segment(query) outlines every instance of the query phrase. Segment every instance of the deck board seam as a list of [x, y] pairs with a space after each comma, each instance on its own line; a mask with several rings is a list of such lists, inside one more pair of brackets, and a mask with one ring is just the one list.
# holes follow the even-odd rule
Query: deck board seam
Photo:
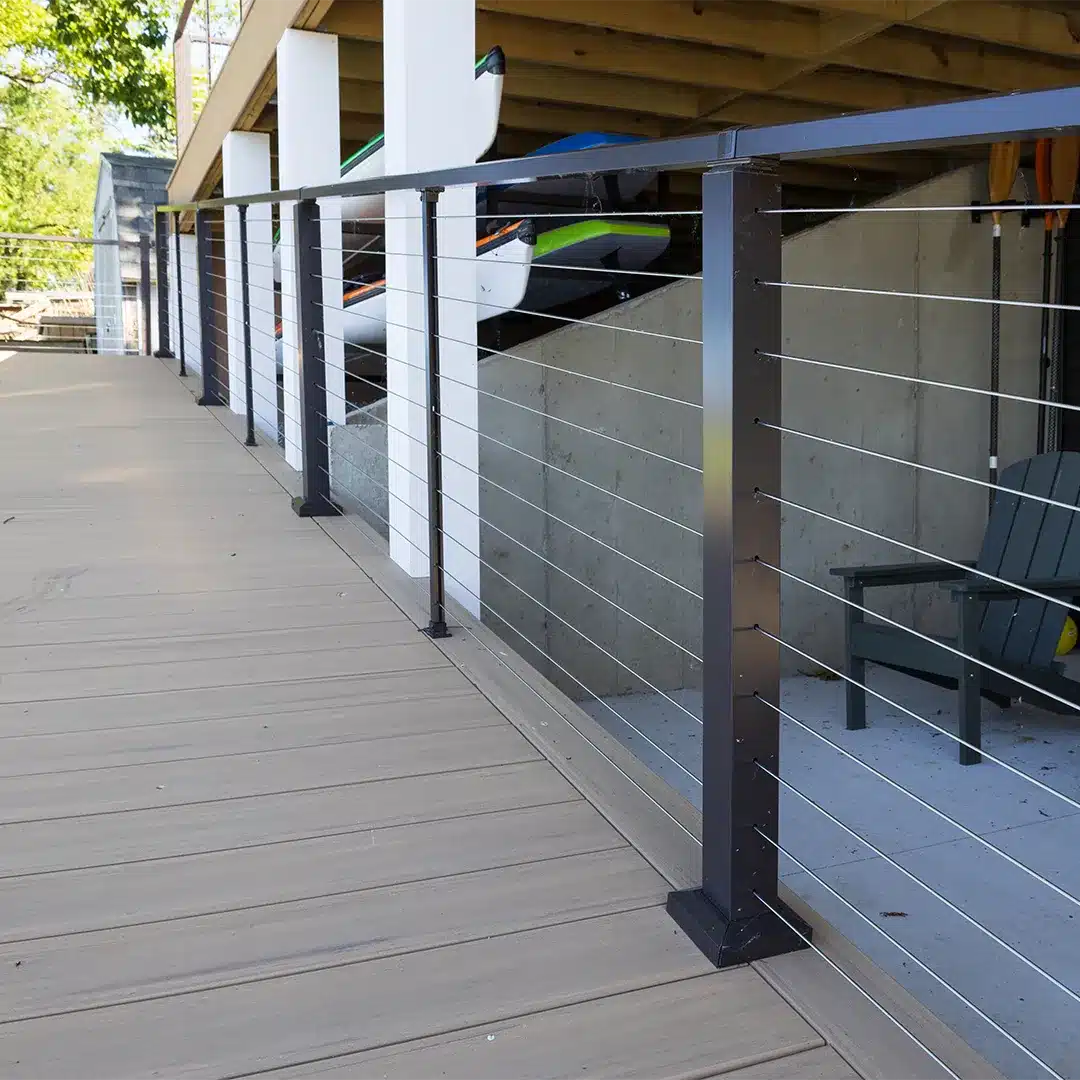
[[[367, 672], [358, 672], [277, 680], [264, 680], [202, 685], [192, 687], [158, 688], [147, 690], [109, 692], [100, 694], [79, 694], [48, 698], [32, 698], [0, 701], [0, 716], [4, 707], [71, 702], [99, 701], [115, 698], [129, 698], [168, 694], [190, 693], [246, 687], [261, 687], [291, 685], [303, 685], [347, 678], [376, 678], [391, 675], [440, 670], [456, 666], [439, 652], [444, 662], [433, 664], [414, 664], [406, 667]], [[372, 646], [382, 648], [410, 648], [414, 643], [406, 643], [399, 646]], [[162, 666], [173, 666], [167, 663]]]
[[570, 995], [564, 1000], [517, 1012], [498, 1013], [480, 1022], [436, 1028], [420, 1036], [383, 1042], [361, 1047], [241, 1072], [226, 1074], [219, 1080], [247, 1080], [251, 1077], [270, 1075], [292, 1069], [328, 1062], [435, 1038], [481, 1030], [494, 1024], [522, 1020], [584, 1005], [591, 1002], [608, 1000], [650, 989], [712, 978], [724, 978], [724, 973], [706, 971], [695, 975], [686, 975], [652, 981], [630, 982], [605, 992]]
[[359, 826], [350, 828], [216, 848], [121, 860], [0, 875], [0, 882], [70, 873], [85, 873], [100, 870], [224, 854], [354, 835], [362, 833], [444, 822], [583, 802], [588, 801], [575, 791], [565, 797], [548, 801], [482, 810], [471, 810], [465, 813], [415, 820], [405, 820], [374, 826]]
[[[621, 851], [634, 851], [631, 845], [625, 843], [609, 844], [600, 847], [509, 862], [497, 862], [471, 869], [424, 875], [353, 888], [205, 910], [151, 919], [66, 930], [15, 938], [0, 938], [0, 948], [46, 941], [87, 936], [158, 925], [166, 925], [199, 919], [291, 906], [350, 896], [361, 896], [372, 893], [431, 882], [443, 882], [463, 879], [491, 872], [572, 860]], [[665, 901], [662, 894], [651, 906], [657, 906]]]
[[[224, 724], [264, 717], [286, 717], [300, 712], [306, 715], [355, 707], [355, 703], [344, 699], [333, 704], [321, 705], [312, 704], [305, 706], [298, 701], [293, 708], [263, 711], [256, 706], [257, 711], [249, 713], [233, 713], [221, 716], [196, 717], [101, 727], [64, 729], [53, 731], [32, 731], [0, 733], [0, 741], [19, 739], [43, 739], [128, 731], [139, 731], [190, 724]], [[457, 689], [424, 691], [411, 691], [404, 696], [381, 699], [376, 705], [380, 706], [439, 700], [455, 700], [477, 694], [475, 687], [470, 686]], [[483, 701], [489, 700], [481, 694]]]
[[[217, 639], [232, 639], [237, 636], [254, 637], [262, 635], [296, 633], [314, 630], [346, 630], [362, 626], [378, 626], [399, 621], [399, 615], [338, 623], [322, 622], [298, 626], [222, 631], [212, 631], [204, 633], [181, 633], [148, 637], [136, 635], [120, 638], [99, 638], [71, 641], [41, 642], [0, 644], [0, 651], [14, 649], [31, 650], [134, 643], [145, 645], [178, 641], [202, 641], [211, 642]], [[82, 668], [59, 668], [55, 669], [37, 669], [42, 671], [77, 670]], [[230, 658], [228, 655], [214, 658]], [[299, 651], [317, 651], [313, 650], [294, 650]], [[377, 601], [365, 601], [372, 604]]]
[[502, 718], [494, 720], [420, 732], [377, 734], [347, 738], [336, 738], [313, 743], [266, 747], [254, 750], [242, 750], [210, 754], [119, 763], [79, 768], [51, 768], [29, 772], [7, 773], [0, 772], [0, 780], [19, 779], [49, 776], [71, 776], [77, 774], [93, 774], [122, 769], [132, 769], [244, 757], [257, 757], [270, 754], [283, 754], [304, 750], [335, 746], [353, 746], [361, 743], [380, 742], [392, 739], [427, 738], [436, 735], [453, 735], [468, 731], [479, 731], [502, 727]]
[[[630, 903], [607, 911], [574, 918], [559, 918], [549, 922], [543, 921], [509, 930], [478, 934], [434, 945], [415, 946], [349, 960], [307, 966], [167, 992], [141, 995], [110, 1003], [99, 1003], [14, 1017], [0, 1017], [0, 1029], [20, 1024], [109, 1009], [121, 1009], [129, 1006], [216, 992], [360, 966], [373, 963], [510, 937], [518, 935], [654, 909], [662, 909], [664, 902], [663, 898], [654, 901]], [[658, 983], [646, 982], [634, 989], [684, 980], [686, 975], [676, 980], [662, 980]], [[592, 995], [581, 1000], [595, 1000]], [[714, 972], [705, 972], [706, 977]]]
[[[374, 777], [341, 783], [234, 795], [141, 807], [134, 807], [13, 820], [0, 820], [0, 827], [6, 827], [67, 821], [116, 816], [126, 814], [152, 812], [289, 795], [304, 794], [355, 787], [395, 780], [417, 779], [471, 772], [477, 772], [499, 767], [537, 763], [543, 760], [539, 754], [525, 758], [516, 758], [502, 762], [452, 769]], [[0, 880], [6, 880], [5, 875], [0, 875]]]

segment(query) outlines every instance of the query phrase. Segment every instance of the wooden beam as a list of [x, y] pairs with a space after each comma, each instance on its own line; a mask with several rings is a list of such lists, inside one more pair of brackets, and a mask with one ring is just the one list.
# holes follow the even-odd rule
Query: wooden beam
[[[825, 20], [819, 28], [818, 53], [815, 57], [787, 60], [770, 88], [779, 91], [789, 88], [792, 83], [800, 83], [805, 87], [813, 87], [817, 82], [813, 74], [839, 53], [869, 39], [888, 27], [890, 23], [878, 14], [847, 13]], [[943, 0], [911, 0], [910, 7], [913, 14], [922, 14]], [[725, 99], [716, 100], [708, 110], [709, 116], [733, 99], [729, 94]], [[856, 108], [871, 108], [882, 106], [864, 101]], [[838, 89], [849, 89], [844, 80], [839, 80]]]
[[[697, 115], [698, 97], [696, 89], [682, 85], [585, 72], [569, 72], [565, 69], [516, 59], [508, 65], [504, 89], [504, 95], [522, 99], [637, 111], [659, 116], [687, 119]], [[382, 44], [342, 38], [339, 47], [340, 75], [345, 82], [379, 82], [382, 78]]]
[[[854, 69], [839, 79], [834, 71], [799, 76], [800, 67], [777, 59], [753, 58], [717, 53], [714, 49], [560, 24], [549, 20], [482, 11], [478, 13], [478, 49], [501, 43], [508, 54], [510, 74], [520, 62], [583, 73], [611, 73], [625, 78], [654, 80], [668, 87], [679, 84], [723, 91], [705, 103], [704, 113], [733, 99], [735, 92], [783, 92], [787, 96], [846, 109], [887, 108], [905, 104], [928, 103], [965, 93], [1038, 88], [1080, 81], [1080, 66], [1010, 54], [987, 56], [982, 48], [960, 41], [939, 48], [930, 35], [892, 30], [842, 48], [828, 58], [833, 65]], [[382, 32], [376, 4], [345, 5], [339, 0], [323, 23], [338, 32], [355, 34], [363, 40], [342, 43], [342, 69], [347, 77], [381, 71], [381, 52], [375, 52]], [[845, 22], [843, 35], [833, 19], [828, 41], [839, 42], [869, 34], [870, 22]], [[603, 9], [623, 13], [654, 0], [638, 0], [625, 4], [609, 0], [571, 0], [586, 13], [599, 3]], [[537, 12], [562, 7], [564, 0], [514, 0], [535, 5]], [[930, 86], [894, 82], [894, 78], [912, 77], [934, 84]], [[592, 83], [593, 101], [599, 105], [598, 84]], [[926, 11], [927, 0], [920, 0], [920, 7], [904, 9]], [[827, 39], [817, 34], [815, 50]], [[673, 9], [679, 9], [679, 0], [670, 0]], [[790, 90], [783, 85], [786, 80], [795, 84]]]
[[[722, 7], [696, 4], [690, 0], [520, 0], [476, 0], [477, 11], [550, 20], [640, 35], [735, 48], [788, 57], [811, 57], [819, 53], [818, 34], [822, 19], [814, 13], [777, 7], [775, 17], [748, 5], [735, 4]], [[743, 10], [754, 12], [744, 17]]]
[[545, 101], [634, 111], [659, 116], [686, 119], [696, 117], [699, 107], [698, 92], [691, 87], [614, 75], [568, 72], [563, 69], [524, 62], [508, 63], [504, 86], [504, 96]]
[[[478, 53], [500, 44], [510, 62], [525, 61], [584, 71], [596, 71], [700, 86], [725, 87], [749, 91], [765, 89], [777, 69], [776, 61], [761, 57], [720, 54], [711, 49], [691, 48], [668, 41], [637, 39], [576, 26], [478, 11], [476, 33]], [[381, 41], [382, 21], [365, 14], [369, 5], [345, 6], [338, 0], [324, 21], [324, 27], [340, 35], [367, 41]]]
[[561, 135], [599, 130], [615, 133], [640, 135], [649, 138], [662, 138], [672, 133], [671, 124], [660, 118], [621, 111], [600, 112], [557, 105], [511, 100], [502, 103], [500, 123], [507, 128], [528, 131], [556, 132]]
[[1002, 93], [1052, 88], [1080, 83], [1080, 65], [1052, 58], [1036, 58], [1013, 52], [1008, 52], [957, 39], [944, 40], [934, 35], [906, 28], [898, 28], [870, 39], [833, 57], [833, 63], [853, 68], [929, 80], [952, 85]]
[[[746, 5], [747, 15], [740, 15], [740, 5], [703, 5], [695, 16], [695, 4], [686, 0], [478, 0], [478, 38], [503, 32], [508, 55], [588, 70], [610, 70], [629, 75], [691, 82], [716, 89], [765, 90], [766, 73], [780, 73], [774, 58], [811, 59], [828, 56], [829, 37], [837, 33], [836, 21], [776, 4], [777, 16], [761, 15], [759, 7]], [[830, 61], [860, 70], [928, 80], [975, 90], [1002, 92], [1058, 86], [1080, 81], [1080, 67], [1046, 56], [1024, 56], [1006, 52], [987, 53], [960, 39], [943, 40], [937, 35], [916, 35], [892, 29], [830, 56]], [[935, 12], [955, 10], [948, 18], [976, 22], [968, 7], [983, 6], [978, 0], [951, 1], [928, 10], [923, 0], [841, 0], [843, 12], [888, 23], [917, 17], [916, 25], [931, 28]], [[740, 68], [728, 80], [718, 74], [727, 63], [715, 55], [695, 53], [691, 45], [674, 45], [670, 38], [715, 47], [753, 50], [766, 54], [758, 67]], [[515, 51], [514, 22], [520, 23], [527, 14], [552, 59]], [[559, 52], [539, 28], [545, 26], [566, 35], [571, 57]], [[609, 27], [607, 51], [600, 48], [592, 36]], [[685, 74], [670, 72], [680, 53], [688, 58]], [[611, 66], [610, 53], [622, 50], [634, 56]], [[624, 38], [610, 30], [657, 37]], [[1070, 40], [1068, 27], [1059, 20], [1054, 25]], [[1048, 36], [1048, 24], [1040, 23], [1040, 43]], [[1075, 57], [1074, 49], [1060, 44], [1057, 51]], [[831, 6], [828, 0], [816, 0], [819, 6]], [[702, 72], [700, 65], [710, 66], [715, 70]]]
[[[624, 109], [689, 120], [707, 109], [707, 104], [699, 101], [696, 89], [677, 83], [583, 71], [570, 72], [567, 68], [535, 63], [515, 57], [509, 62], [504, 93], [519, 98]], [[835, 109], [883, 109], [919, 104], [928, 104], [955, 98], [959, 92], [953, 87], [841, 70], [830, 70], [799, 78], [783, 87], [784, 97], [831, 106]], [[372, 82], [382, 79], [382, 48], [380, 43], [341, 38], [339, 48], [340, 71], [342, 80]]]
[[[912, 21], [914, 25], [939, 33], [1014, 48], [1067, 58], [1080, 59], [1080, 9], [1072, 13], [979, 0], [964, 0], [943, 5], [930, 12], [916, 16]], [[825, 10], [868, 13], [880, 9], [883, 0], [804, 0], [808, 4]]]

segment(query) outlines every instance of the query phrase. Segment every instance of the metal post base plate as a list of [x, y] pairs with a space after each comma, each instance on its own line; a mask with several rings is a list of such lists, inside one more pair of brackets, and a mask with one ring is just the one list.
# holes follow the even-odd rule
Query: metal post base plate
[[176, 357], [169, 349], [159, 349], [154, 351], [153, 356], [160, 359], [171, 359]]
[[301, 518], [332, 516], [341, 516], [344, 512], [342, 508], [332, 501], [326, 500], [313, 501], [307, 499], [303, 496], [295, 496], [291, 503], [294, 513]]
[[197, 398], [195, 404], [201, 407], [219, 407], [225, 404], [215, 396], [210, 398], [204, 395]]
[[[701, 889], [671, 892], [667, 897], [666, 911], [714, 966], [721, 968], [743, 964], [808, 947], [808, 943], [772, 913], [763, 907], [761, 915], [729, 922]], [[810, 939], [812, 929], [780, 900], [770, 899], [770, 903], [801, 933]]]
[[439, 639], [448, 638], [452, 636], [445, 622], [432, 622], [426, 627], [422, 628], [421, 632], [427, 636], [434, 639]]

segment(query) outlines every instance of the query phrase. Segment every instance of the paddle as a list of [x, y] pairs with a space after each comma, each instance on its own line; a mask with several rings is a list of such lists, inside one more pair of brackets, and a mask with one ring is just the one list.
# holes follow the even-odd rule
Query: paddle
[[[1051, 201], [1058, 203], [1070, 203], [1073, 199], [1080, 167], [1080, 138], [1071, 135], [1052, 139], [1050, 156], [1050, 177]], [[1054, 330], [1048, 356], [1046, 398], [1049, 402], [1060, 402], [1062, 380], [1060, 345], [1060, 313], [1056, 313], [1053, 322]], [[1060, 441], [1060, 409], [1050, 409], [1047, 440], [1048, 449], [1058, 450]], [[1057, 259], [1056, 281], [1054, 291], [1055, 302], [1061, 303], [1063, 259]], [[1058, 239], [1060, 243], [1069, 213], [1068, 209], [1056, 210], [1058, 225]], [[1050, 309], [1044, 309], [1044, 315], [1050, 316]], [[1049, 293], [1043, 300], [1049, 301]]]
[[[989, 483], [996, 485], [998, 477], [998, 430], [1000, 370], [1000, 304], [994, 302], [992, 309], [989, 425]], [[1010, 141], [991, 145], [989, 166], [989, 196], [991, 204], [1002, 204], [1009, 198], [1019, 164], [1020, 142]], [[992, 284], [992, 300], [1000, 301], [1001, 273], [1001, 211], [993, 211]], [[994, 493], [991, 489], [990, 500], [992, 505]]]

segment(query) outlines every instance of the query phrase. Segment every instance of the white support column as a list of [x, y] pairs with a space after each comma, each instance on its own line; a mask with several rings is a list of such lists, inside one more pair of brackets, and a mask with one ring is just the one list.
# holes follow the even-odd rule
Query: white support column
[[173, 223], [170, 219], [167, 250], [168, 264], [169, 339], [170, 350], [175, 357], [179, 357], [180, 351], [180, 326], [178, 318], [178, 304], [179, 272], [176, 262], [176, 254], [175, 239], [172, 231]]
[[[276, 439], [277, 429], [277, 393], [272, 244], [272, 206], [264, 202], [247, 208], [248, 264], [253, 403], [255, 421], [259, 428]], [[239, 415], [246, 411], [239, 210], [233, 206], [225, 209], [225, 246], [230, 408]], [[262, 193], [271, 189], [269, 134], [234, 130], [225, 136], [222, 147], [224, 196], [232, 197]]]
[[201, 331], [197, 261], [196, 235], [193, 231], [180, 234], [180, 259], [181, 263], [179, 280], [182, 291], [183, 311], [183, 325], [181, 329], [184, 341], [186, 369], [190, 372], [202, 373]]
[[[383, 0], [384, 34], [384, 104], [387, 175], [473, 164], [476, 150], [467, 136], [469, 117], [476, 112], [474, 0]], [[444, 490], [450, 497], [443, 502], [446, 591], [473, 613], [479, 615], [479, 553], [476, 352], [475, 188], [471, 186], [446, 190], [439, 199], [439, 275], [442, 384]], [[392, 558], [415, 578], [428, 573], [425, 377], [423, 285], [419, 196], [413, 192], [397, 192], [386, 195], [386, 251], [407, 254], [387, 255], [387, 354], [390, 551]]]
[[[286, 189], [338, 182], [341, 162], [337, 36], [289, 29], [283, 35], [277, 47], [277, 88], [279, 189]], [[320, 201], [322, 256], [324, 347], [328, 417], [332, 423], [345, 423], [341, 229], [339, 200]], [[296, 267], [294, 244], [294, 215], [292, 205], [281, 204], [281, 281], [286, 459], [294, 468], [301, 468]]]

